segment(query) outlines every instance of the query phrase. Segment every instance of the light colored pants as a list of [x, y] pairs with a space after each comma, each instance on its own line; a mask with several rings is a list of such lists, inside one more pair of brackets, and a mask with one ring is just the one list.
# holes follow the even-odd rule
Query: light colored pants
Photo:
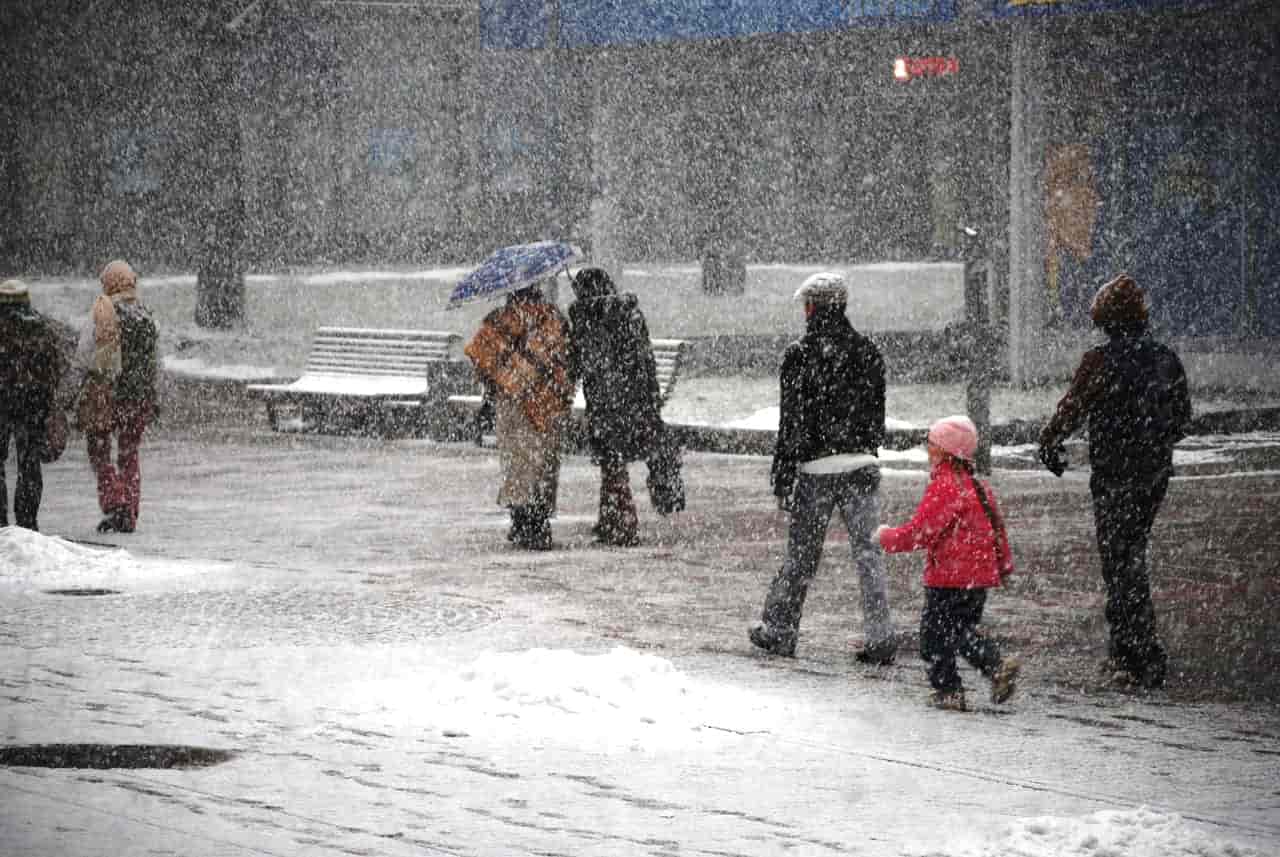
[[861, 589], [865, 646], [896, 648], [896, 637], [889, 606], [882, 551], [872, 538], [879, 521], [879, 470], [874, 466], [847, 473], [827, 474], [798, 473], [794, 491], [786, 558], [767, 595], [763, 615], [764, 623], [779, 633], [795, 633], [798, 629], [807, 590], [818, 568], [831, 515], [838, 507], [848, 530], [851, 550]]

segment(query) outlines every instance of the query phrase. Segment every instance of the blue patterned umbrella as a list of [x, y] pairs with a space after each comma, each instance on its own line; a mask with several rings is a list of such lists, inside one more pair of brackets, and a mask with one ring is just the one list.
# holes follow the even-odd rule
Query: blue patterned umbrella
[[472, 301], [496, 297], [528, 286], [557, 272], [582, 256], [582, 251], [574, 245], [557, 241], [541, 241], [535, 243], [505, 247], [496, 251], [482, 264], [456, 284], [449, 298], [449, 308]]

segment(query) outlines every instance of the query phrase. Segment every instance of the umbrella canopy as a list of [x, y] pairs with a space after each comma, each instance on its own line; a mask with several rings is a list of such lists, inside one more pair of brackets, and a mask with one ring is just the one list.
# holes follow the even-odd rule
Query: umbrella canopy
[[542, 241], [528, 244], [505, 247], [494, 252], [486, 261], [456, 284], [449, 298], [449, 308], [472, 301], [491, 298], [524, 288], [559, 271], [582, 256], [582, 251], [574, 245], [557, 241]]

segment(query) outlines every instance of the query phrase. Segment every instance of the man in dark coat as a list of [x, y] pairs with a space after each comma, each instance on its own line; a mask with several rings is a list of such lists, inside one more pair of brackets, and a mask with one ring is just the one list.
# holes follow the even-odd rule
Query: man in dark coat
[[16, 444], [17, 475], [13, 506], [15, 524], [38, 531], [38, 512], [43, 493], [42, 456], [45, 451], [47, 421], [54, 407], [58, 384], [65, 367], [56, 329], [51, 322], [31, 307], [27, 285], [14, 279], [0, 283], [0, 526], [8, 526], [8, 496], [4, 473], [11, 436]]
[[862, 594], [865, 647], [855, 655], [863, 663], [888, 664], [896, 657], [897, 641], [890, 613], [882, 553], [872, 536], [879, 519], [879, 483], [878, 450], [884, 436], [886, 383], [883, 359], [874, 343], [854, 329], [846, 316], [847, 290], [842, 276], [823, 272], [807, 278], [795, 296], [805, 304], [806, 334], [786, 349], [781, 370], [780, 422], [770, 479], [779, 507], [792, 513], [786, 558], [767, 595], [761, 623], [752, 628], [748, 637], [755, 646], [775, 654], [793, 657], [805, 595], [818, 566], [831, 513], [838, 508], [845, 521]]
[[601, 268], [584, 268], [573, 279], [575, 301], [569, 307], [575, 368], [582, 382], [586, 408], [586, 433], [592, 457], [602, 470], [598, 520], [593, 530], [599, 542], [619, 546], [638, 545], [638, 516], [630, 485], [627, 463], [640, 460], [653, 461], [668, 443], [660, 411], [662, 404], [656, 366], [647, 325], [634, 294], [619, 294], [611, 278]]
[[1145, 296], [1134, 280], [1123, 273], [1101, 287], [1092, 304], [1091, 319], [1108, 335], [1107, 343], [1086, 351], [1053, 417], [1040, 435], [1040, 458], [1058, 476], [1065, 470], [1062, 442], [1087, 420], [1092, 471], [1090, 481], [1098, 545], [1107, 592], [1106, 617], [1110, 627], [1109, 657], [1103, 667], [1117, 679], [1154, 689], [1164, 684], [1167, 656], [1157, 637], [1147, 562], [1148, 539], [1172, 473], [1173, 447], [1184, 435], [1192, 412], [1186, 376], [1176, 353], [1149, 335]]

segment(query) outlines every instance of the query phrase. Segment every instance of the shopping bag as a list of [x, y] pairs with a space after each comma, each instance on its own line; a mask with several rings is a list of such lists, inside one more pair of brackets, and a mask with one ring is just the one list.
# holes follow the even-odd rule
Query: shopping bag
[[678, 441], [668, 429], [664, 434], [653, 456], [647, 460], [648, 470], [647, 485], [652, 506], [660, 515], [668, 515], [685, 509], [686, 505], [685, 488], [682, 473], [682, 452]]
[[65, 451], [68, 433], [68, 422], [66, 414], [61, 408], [54, 407], [47, 417], [45, 429], [45, 438], [40, 457], [43, 463], [51, 463], [57, 461]]
[[111, 431], [114, 417], [114, 396], [113, 385], [109, 382], [91, 379], [84, 384], [81, 390], [77, 411], [77, 427], [85, 433], [103, 434]]

